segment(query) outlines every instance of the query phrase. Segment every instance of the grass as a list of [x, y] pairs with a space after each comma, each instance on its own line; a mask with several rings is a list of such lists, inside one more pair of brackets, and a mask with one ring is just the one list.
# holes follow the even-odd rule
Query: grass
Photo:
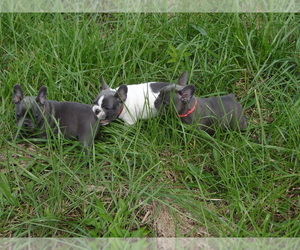
[[[35, 14], [8, 13], [0, 15], [0, 80], [1, 84], [0, 169], [0, 237], [228, 237], [299, 237], [299, 204], [300, 78], [299, 70], [300, 34], [298, 13], [224, 14], [214, 13], [200, 14]], [[170, 116], [140, 121], [132, 127], [124, 126], [122, 122], [116, 122], [102, 128], [94, 143], [92, 156], [87, 157], [78, 149], [79, 142], [67, 140], [58, 136], [48, 141], [28, 140], [14, 140], [16, 129], [12, 99], [12, 87], [19, 82], [27, 95], [36, 95], [41, 84], [48, 86], [48, 99], [82, 102], [91, 104], [99, 89], [102, 75], [111, 86], [140, 83], [148, 81], [175, 81], [184, 70], [189, 70], [189, 82], [197, 85], [197, 95], [202, 97], [233, 92], [244, 106], [249, 125], [245, 133], [219, 131], [213, 136], [184, 125], [175, 117]]]

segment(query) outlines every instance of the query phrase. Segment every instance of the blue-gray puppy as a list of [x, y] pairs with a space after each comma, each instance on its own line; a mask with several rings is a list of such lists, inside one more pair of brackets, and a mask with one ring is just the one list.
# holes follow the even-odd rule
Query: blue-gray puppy
[[46, 130], [47, 124], [57, 133], [59, 129], [66, 138], [74, 138], [79, 140], [83, 146], [89, 147], [98, 131], [99, 127], [99, 122], [90, 105], [73, 102], [62, 102], [50, 100], [46, 100], [47, 88], [43, 85], [39, 91], [37, 97], [33, 97], [23, 96], [22, 87], [18, 84], [14, 86], [13, 93], [13, 101], [15, 104], [15, 109], [17, 124], [20, 128], [21, 133], [29, 135], [36, 134], [40, 137], [45, 138], [46, 136]]
[[222, 129], [237, 129], [244, 130], [247, 126], [247, 121], [243, 113], [243, 109], [240, 103], [236, 101], [234, 94], [205, 98], [199, 98], [194, 96], [195, 89], [195, 85], [187, 85], [188, 76], [186, 70], [180, 77], [177, 83], [167, 86], [161, 90], [155, 102], [155, 108], [166, 113], [166, 108], [172, 104], [176, 108], [178, 115], [183, 123], [190, 124], [199, 124], [199, 128], [212, 135], [219, 126]]

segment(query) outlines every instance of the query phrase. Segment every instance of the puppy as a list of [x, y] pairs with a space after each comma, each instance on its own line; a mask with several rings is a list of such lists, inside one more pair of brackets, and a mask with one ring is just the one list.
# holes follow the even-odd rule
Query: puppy
[[84, 147], [89, 147], [98, 131], [99, 127], [99, 122], [97, 118], [89, 105], [72, 102], [62, 102], [50, 100], [46, 100], [47, 88], [44, 86], [41, 87], [36, 98], [34, 97], [24, 97], [21, 86], [17, 84], [14, 86], [13, 93], [13, 101], [15, 104], [15, 109], [17, 124], [20, 128], [21, 133], [24, 134], [30, 135], [38, 133], [38, 137], [46, 138], [46, 131], [47, 123], [57, 134], [59, 129], [66, 138], [75, 138], [79, 140]]
[[232, 94], [207, 98], [199, 98], [194, 96], [195, 89], [195, 85], [187, 85], [188, 76], [185, 70], [180, 77], [177, 83], [167, 86], [161, 90], [155, 102], [155, 109], [166, 112], [166, 108], [172, 104], [173, 104], [182, 122], [188, 124], [199, 124], [199, 129], [203, 130], [212, 135], [219, 126], [222, 129], [237, 129], [244, 130], [247, 126], [247, 121], [243, 114], [243, 109], [240, 103], [236, 101], [235, 96]]
[[96, 98], [92, 109], [95, 114], [99, 119], [101, 125], [106, 125], [118, 118], [122, 120], [127, 124], [131, 125], [135, 123], [139, 119], [145, 119], [153, 117], [158, 113], [154, 106], [154, 102], [158, 95], [161, 89], [162, 89], [171, 83], [157, 82], [151, 82], [139, 84], [129, 85], [122, 85], [116, 89], [111, 89], [103, 79], [102, 87], [101, 87], [99, 95]]

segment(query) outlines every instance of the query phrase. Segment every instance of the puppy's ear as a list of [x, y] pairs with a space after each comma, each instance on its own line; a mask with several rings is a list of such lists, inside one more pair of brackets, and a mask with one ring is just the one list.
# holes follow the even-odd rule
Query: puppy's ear
[[125, 102], [127, 98], [127, 95], [128, 89], [127, 85], [121, 85], [118, 89], [115, 95], [115, 97], [117, 97], [121, 102]]
[[189, 85], [183, 88], [183, 89], [179, 91], [180, 97], [181, 95], [181, 100], [185, 102], [189, 102], [193, 96], [195, 91], [195, 86], [193, 85]]
[[109, 87], [106, 82], [103, 76], [102, 78], [102, 85], [100, 89], [100, 91], [104, 90], [109, 88]]
[[188, 75], [187, 71], [184, 71], [179, 78], [177, 82], [177, 85], [186, 86], [187, 84], [188, 79]]
[[23, 98], [23, 94], [21, 86], [18, 84], [16, 84], [13, 89], [13, 102], [16, 104], [20, 102]]
[[47, 87], [43, 86], [40, 89], [36, 98], [37, 103], [41, 104], [39, 105], [44, 105], [45, 103], [47, 92]]

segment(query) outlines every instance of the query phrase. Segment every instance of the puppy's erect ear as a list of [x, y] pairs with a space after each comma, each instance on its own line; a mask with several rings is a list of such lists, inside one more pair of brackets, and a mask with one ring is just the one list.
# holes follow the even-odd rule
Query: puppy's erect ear
[[100, 91], [107, 89], [109, 89], [109, 87], [106, 82], [103, 76], [102, 78], [102, 85], [100, 89]]
[[37, 103], [40, 103], [38, 104], [44, 105], [45, 103], [47, 92], [47, 87], [43, 86], [40, 88], [40, 89], [36, 98]]
[[195, 86], [193, 85], [189, 85], [183, 88], [183, 89], [179, 91], [180, 97], [181, 95], [181, 100], [185, 102], [189, 102], [193, 96], [195, 91]]
[[177, 82], [177, 85], [186, 86], [187, 84], [188, 79], [188, 75], [187, 71], [184, 71], [179, 78]]
[[13, 102], [16, 104], [20, 102], [23, 98], [23, 93], [20, 85], [18, 84], [17, 83], [14, 87], [13, 92]]
[[115, 98], [116, 96], [119, 100], [120, 98], [120, 101], [125, 102], [127, 98], [127, 95], [128, 89], [127, 85], [121, 85], [118, 89], [115, 95]]

